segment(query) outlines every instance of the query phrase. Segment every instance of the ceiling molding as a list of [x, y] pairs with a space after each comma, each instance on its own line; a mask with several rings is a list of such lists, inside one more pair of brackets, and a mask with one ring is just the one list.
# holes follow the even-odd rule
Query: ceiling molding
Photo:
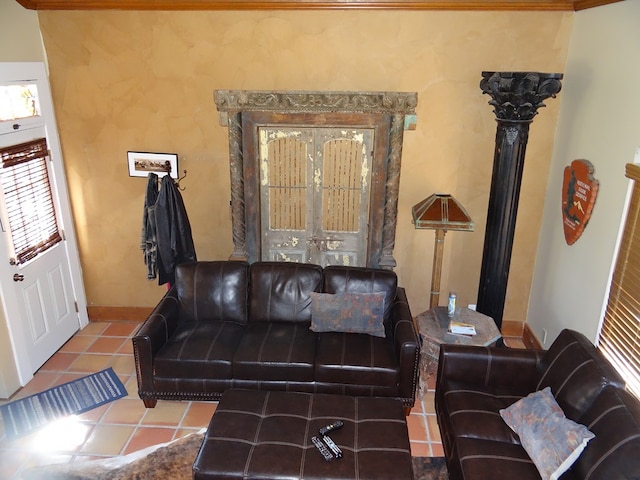
[[578, 11], [595, 7], [599, 6], [618, 2], [623, 0], [576, 0], [572, 3], [574, 3], [574, 11]]
[[351, 9], [386, 10], [449, 10], [504, 11], [578, 11], [623, 0], [451, 0], [447, 1], [437, 0], [17, 0], [23, 7], [33, 10], [165, 10], [169, 11], [222, 10], [323, 10], [338, 9], [347, 10]]

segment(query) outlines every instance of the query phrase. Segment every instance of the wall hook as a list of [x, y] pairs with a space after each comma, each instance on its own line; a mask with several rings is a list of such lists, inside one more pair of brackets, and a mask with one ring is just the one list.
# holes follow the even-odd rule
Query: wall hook
[[183, 170], [184, 175], [183, 176], [178, 178], [175, 182], [179, 190], [183, 191], [187, 188], [186, 187], [182, 187], [181, 188], [180, 183], [187, 175], [187, 169]]

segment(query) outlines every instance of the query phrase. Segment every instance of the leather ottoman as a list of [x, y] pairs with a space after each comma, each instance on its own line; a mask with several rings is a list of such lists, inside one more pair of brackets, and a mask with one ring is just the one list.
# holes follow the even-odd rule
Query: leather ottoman
[[[193, 467], [193, 479], [368, 479], [413, 480], [411, 451], [403, 405], [398, 399], [375, 397], [355, 397], [338, 395], [285, 392], [272, 392], [234, 389], [224, 393], [212, 418]], [[310, 439], [318, 434], [318, 429], [336, 420], [343, 420], [344, 426], [329, 435], [343, 452], [342, 458], [326, 461]]]

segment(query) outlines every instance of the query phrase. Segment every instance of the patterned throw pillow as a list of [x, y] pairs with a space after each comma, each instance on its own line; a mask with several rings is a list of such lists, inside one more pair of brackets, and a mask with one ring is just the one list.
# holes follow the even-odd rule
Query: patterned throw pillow
[[594, 434], [585, 427], [566, 418], [562, 410], [553, 397], [549, 386], [544, 389], [533, 393], [522, 399], [505, 409], [500, 410], [500, 415], [513, 431], [518, 434], [522, 445], [536, 466], [544, 480], [556, 480], [576, 461], [590, 440], [594, 438]]
[[383, 321], [385, 293], [359, 293], [327, 294], [314, 292], [310, 294], [312, 299], [311, 308], [311, 330], [315, 332], [331, 332], [362, 333], [385, 338], [385, 331]]

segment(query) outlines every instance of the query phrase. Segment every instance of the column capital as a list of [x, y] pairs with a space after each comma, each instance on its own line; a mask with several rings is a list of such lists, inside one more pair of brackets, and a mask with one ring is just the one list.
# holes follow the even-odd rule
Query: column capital
[[559, 73], [517, 72], [489, 72], [483, 71], [480, 86], [482, 93], [491, 95], [492, 99], [489, 104], [494, 106], [494, 113], [499, 121], [531, 122], [537, 113], [537, 109], [546, 105], [542, 102], [547, 98], [556, 96], [560, 91], [563, 74]]

